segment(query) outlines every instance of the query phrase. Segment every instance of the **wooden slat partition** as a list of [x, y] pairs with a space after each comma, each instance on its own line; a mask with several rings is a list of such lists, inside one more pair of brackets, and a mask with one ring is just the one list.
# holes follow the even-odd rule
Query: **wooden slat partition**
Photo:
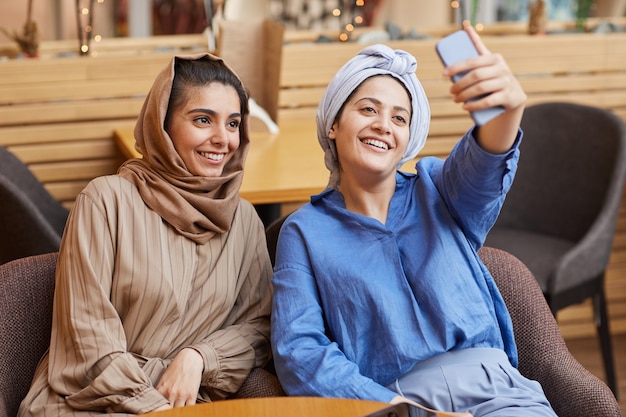
[[0, 63], [0, 145], [6, 146], [30, 166], [35, 174], [52, 194], [66, 205], [70, 207], [76, 195], [93, 177], [115, 172], [124, 159], [112, 140], [113, 130], [123, 124], [134, 123], [144, 98], [156, 74], [169, 61], [171, 53], [156, 53], [141, 55], [132, 55], [20, 60], [13, 60]]
[[[514, 35], [500, 36], [482, 36], [490, 51], [502, 53], [528, 93], [528, 105], [550, 101], [570, 101], [608, 108], [626, 120], [626, 33], [620, 33], [603, 35], [578, 33], [531, 36], [520, 34], [519, 27]], [[338, 69], [366, 45], [350, 43], [315, 44], [311, 42], [297, 41], [284, 45], [279, 98], [279, 120], [295, 118], [314, 118], [317, 105], [327, 84]], [[459, 138], [473, 123], [458, 105], [451, 102], [449, 94], [450, 81], [441, 76], [442, 67], [434, 48], [438, 36], [431, 39], [389, 42], [390, 47], [403, 49], [415, 55], [418, 61], [417, 73], [429, 98], [432, 112], [432, 120], [427, 143], [421, 154], [445, 157]], [[606, 281], [612, 332], [626, 332], [626, 209], [622, 209]], [[562, 310], [558, 315], [563, 334], [567, 337], [589, 336], [595, 334], [591, 304], [588, 302]], [[626, 207], [626, 195], [622, 207]]]

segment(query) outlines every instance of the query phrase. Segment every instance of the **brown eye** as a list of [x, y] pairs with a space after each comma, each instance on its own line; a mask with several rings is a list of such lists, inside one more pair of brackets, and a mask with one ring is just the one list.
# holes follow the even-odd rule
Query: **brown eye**
[[403, 116], [397, 116], [395, 117], [400, 123], [404, 124], [408, 123], [407, 122], [406, 118]]
[[210, 122], [209, 118], [205, 116], [200, 116], [195, 118], [194, 117], [194, 122], [197, 122], [201, 124], [209, 124]]

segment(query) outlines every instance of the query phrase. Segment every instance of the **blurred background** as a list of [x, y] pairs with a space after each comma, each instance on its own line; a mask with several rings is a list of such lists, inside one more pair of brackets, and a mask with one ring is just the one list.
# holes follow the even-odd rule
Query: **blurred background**
[[[29, 11], [32, 19], [37, 22], [41, 40], [56, 40], [77, 38], [78, 18], [91, 20], [94, 36], [110, 37], [200, 33], [207, 27], [207, 21], [219, 14], [223, 19], [236, 20], [265, 17], [284, 23], [287, 29], [315, 30], [324, 29], [339, 29], [348, 24], [360, 26], [381, 26], [390, 21], [401, 27], [417, 30], [458, 22], [467, 17], [474, 10], [477, 23], [490, 23], [496, 21], [527, 21], [529, 7], [535, 0], [479, 0], [473, 1], [425, 0], [214, 0], [1, 0], [0, 5], [0, 28], [19, 31], [27, 20]], [[590, 16], [603, 17], [625, 16], [626, 0], [545, 0], [549, 20], [573, 20], [579, 7], [588, 7]], [[0, 33], [0, 42], [10, 41], [4, 34]]]

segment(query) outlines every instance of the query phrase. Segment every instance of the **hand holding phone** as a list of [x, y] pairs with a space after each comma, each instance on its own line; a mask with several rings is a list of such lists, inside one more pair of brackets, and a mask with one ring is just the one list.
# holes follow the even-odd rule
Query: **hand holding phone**
[[[447, 67], [458, 62], [474, 57], [479, 56], [478, 52], [467, 32], [463, 30], [459, 30], [441, 39], [436, 45], [436, 51], [444, 66]], [[506, 110], [501, 106], [496, 106], [489, 108], [470, 112], [471, 116], [477, 125], [483, 125]], [[455, 83], [467, 73], [461, 73], [451, 77]], [[479, 96], [467, 101], [480, 99], [485, 96]]]

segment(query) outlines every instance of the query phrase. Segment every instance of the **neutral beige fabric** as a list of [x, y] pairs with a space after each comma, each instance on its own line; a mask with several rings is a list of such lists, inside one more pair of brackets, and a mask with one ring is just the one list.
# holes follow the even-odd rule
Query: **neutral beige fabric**
[[248, 127], [249, 121], [248, 111], [242, 109], [243, 118], [240, 127], [240, 146], [225, 166], [222, 175], [218, 177], [197, 176], [190, 173], [176, 150], [164, 126], [175, 71], [175, 60], [196, 60], [203, 59], [223, 62], [220, 58], [205, 53], [194, 55], [173, 57], [169, 64], [157, 76], [140, 112], [134, 131], [137, 149], [143, 155], [143, 159], [131, 159], [120, 168], [119, 174], [137, 186], [144, 201], [182, 234], [199, 243], [205, 243], [216, 233], [222, 233], [229, 230], [231, 219], [239, 201], [239, 191], [243, 177], [243, 166], [250, 144]]
[[251, 204], [241, 199], [229, 231], [215, 236], [203, 246], [181, 235], [143, 202], [135, 186], [117, 175], [94, 179], [78, 197], [69, 218], [59, 259], [50, 351], [38, 368], [33, 386], [21, 408], [19, 416], [92, 415], [74, 409], [95, 410], [123, 413], [143, 413], [167, 402], [153, 387], [170, 360], [184, 347], [194, 347], [204, 357], [203, 400], [218, 399], [237, 390], [252, 367], [264, 365], [269, 357], [269, 328], [271, 264], [267, 253], [263, 226]]

